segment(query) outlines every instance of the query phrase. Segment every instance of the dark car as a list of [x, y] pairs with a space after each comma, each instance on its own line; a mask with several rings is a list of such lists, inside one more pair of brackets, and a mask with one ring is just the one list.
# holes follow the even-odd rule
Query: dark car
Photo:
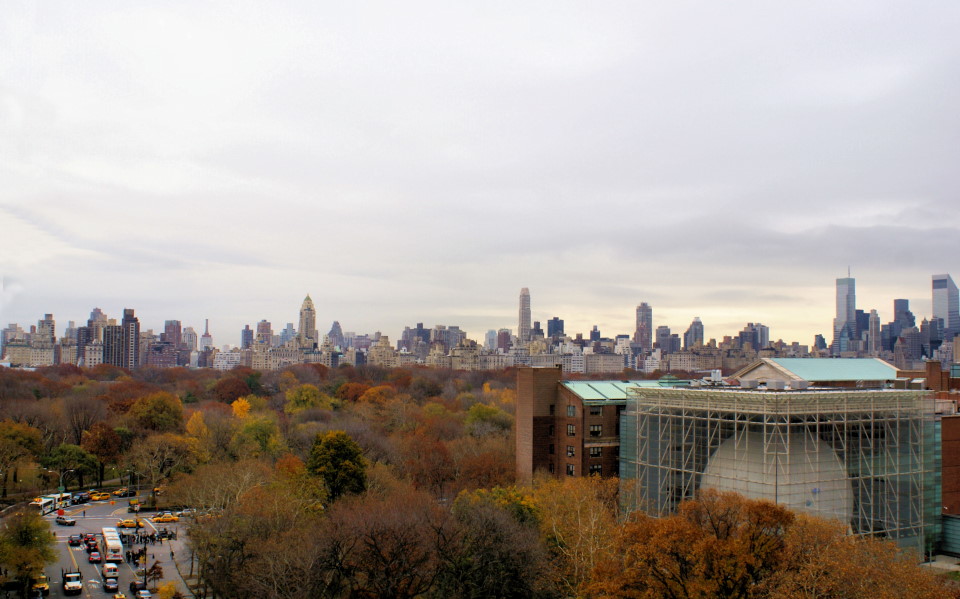
[[89, 502], [90, 498], [90, 494], [86, 492], [81, 492], [73, 494], [73, 504], [81, 504]]
[[83, 539], [82, 535], [76, 534], [68, 536], [68, 545], [73, 546], [79, 546], [83, 544]]
[[115, 592], [119, 590], [118, 579], [114, 578], [106, 578], [103, 582], [103, 591], [108, 592], [112, 591]]
[[98, 551], [94, 551], [89, 554], [88, 561], [91, 563], [101, 563], [102, 559], [101, 555]]
[[129, 585], [129, 589], [131, 593], [136, 593], [137, 591], [146, 589], [146, 584], [144, 581], [134, 579]]
[[86, 533], [84, 536], [84, 540], [87, 541], [92, 541], [96, 542], [97, 539], [96, 534], [92, 533]]
[[55, 520], [57, 525], [66, 526], [72, 526], [76, 525], [76, 520], [65, 516], [57, 516]]
[[86, 540], [88, 541], [85, 541], [86, 545], [86, 549], [87, 553], [91, 553], [97, 551], [98, 551], [98, 543], [95, 541]]

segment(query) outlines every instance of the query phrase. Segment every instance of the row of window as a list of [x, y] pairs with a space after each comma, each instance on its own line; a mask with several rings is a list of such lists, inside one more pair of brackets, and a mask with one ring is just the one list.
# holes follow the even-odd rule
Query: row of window
[[[594, 458], [598, 458], [602, 457], [602, 447], [589, 447], [589, 457]], [[566, 445], [566, 457], [576, 457], [576, 448], [572, 445]], [[554, 444], [549, 444], [549, 455], [555, 455], [555, 448]]]
[[[589, 425], [589, 436], [594, 437], [601, 437], [602, 435], [603, 428], [601, 424]], [[567, 436], [576, 436], [576, 425], [572, 424], [567, 424]], [[554, 425], [550, 425], [549, 431], [549, 435], [552, 436], [555, 434], [555, 429]]]
[[[590, 406], [589, 411], [590, 416], [598, 416], [602, 415], [602, 406]], [[576, 405], [568, 405], [566, 414], [567, 416], [573, 418], [577, 416], [576, 411]], [[555, 415], [555, 405], [551, 404], [549, 407], [549, 413], [551, 416]]]
[[[589, 467], [589, 475], [602, 475], [602, 468], [600, 464], [591, 464]], [[566, 474], [569, 476], [576, 476], [576, 470], [574, 464], [566, 464]], [[551, 465], [551, 473], [552, 471], [552, 463]]]

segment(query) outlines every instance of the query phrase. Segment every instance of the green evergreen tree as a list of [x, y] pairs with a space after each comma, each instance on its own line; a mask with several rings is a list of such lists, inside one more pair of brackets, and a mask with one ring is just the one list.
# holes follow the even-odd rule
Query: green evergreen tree
[[345, 494], [360, 494], [366, 489], [366, 473], [367, 463], [358, 444], [345, 431], [330, 431], [323, 434], [318, 434], [313, 444], [307, 464], [307, 468], [310, 473], [321, 478], [328, 488], [329, 496], [332, 501]]

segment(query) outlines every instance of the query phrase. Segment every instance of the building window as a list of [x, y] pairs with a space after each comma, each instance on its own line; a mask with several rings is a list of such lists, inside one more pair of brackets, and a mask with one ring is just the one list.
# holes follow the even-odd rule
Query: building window
[[592, 475], [601, 475], [602, 473], [602, 466], [599, 464], [591, 464], [589, 467], [589, 473]]
[[594, 416], [598, 416], [602, 414], [602, 407], [600, 406], [592, 406], [590, 409], [590, 415]]
[[555, 471], [555, 468], [553, 463], [550, 463], [549, 466], [549, 471], [552, 475]]
[[567, 408], [567, 416], [570, 417], [576, 417], [576, 406], [574, 405], [568, 405]]
[[549, 409], [549, 415], [553, 416], [554, 414], [555, 416], [555, 406], [554, 404], [550, 404]]
[[601, 457], [602, 451], [603, 450], [599, 447], [593, 447], [589, 448], [589, 454], [591, 458], [597, 458]]
[[555, 453], [555, 445], [553, 444], [549, 444], [549, 453], [550, 455], [554, 455]]
[[569, 476], [575, 476], [575, 465], [573, 464], [567, 464], [566, 467], [566, 474]]
[[555, 434], [555, 426], [551, 424], [550, 426], [549, 424], [549, 436], [553, 437]]
[[567, 427], [567, 435], [570, 436], [576, 436], [576, 426], [572, 424], [568, 424]]
[[566, 446], [566, 453], [567, 457], [575, 457], [575, 450], [574, 446], [570, 445]]
[[598, 437], [602, 436], [602, 425], [596, 424], [594, 425], [590, 425], [590, 437]]

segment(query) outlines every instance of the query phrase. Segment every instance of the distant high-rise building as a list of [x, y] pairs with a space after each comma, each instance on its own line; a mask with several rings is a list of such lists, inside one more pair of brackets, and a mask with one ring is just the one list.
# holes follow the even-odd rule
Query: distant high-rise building
[[124, 309], [121, 323], [122, 333], [122, 341], [123, 347], [120, 367], [131, 369], [138, 367], [140, 364], [140, 323], [138, 318], [134, 314], [134, 309]]
[[528, 343], [530, 341], [531, 323], [531, 301], [529, 289], [525, 287], [521, 289], [519, 300], [519, 315], [518, 340], [521, 345]]
[[254, 336], [254, 332], [249, 325], [245, 325], [244, 329], [241, 330], [241, 349], [246, 349], [250, 348], [253, 344]]
[[292, 322], [287, 322], [285, 328], [281, 330], [280, 337], [280, 345], [285, 345], [289, 342], [297, 339], [297, 332]]
[[39, 320], [37, 326], [36, 333], [32, 336], [31, 343], [34, 347], [52, 347], [56, 344], [55, 325], [55, 321], [52, 314], [45, 314], [43, 319]]
[[107, 316], [100, 308], [96, 307], [91, 312], [90, 317], [87, 322], [87, 326], [90, 330], [89, 332], [91, 341], [102, 341], [102, 337], [104, 328], [110, 322]]
[[879, 315], [876, 309], [870, 309], [867, 333], [867, 351], [871, 356], [875, 356], [879, 354], [882, 348], [881, 325]]
[[634, 336], [634, 342], [639, 344], [644, 352], [648, 352], [652, 350], [653, 344], [653, 330], [652, 307], [643, 301], [636, 309], [636, 324]]
[[502, 328], [497, 333], [497, 349], [506, 352], [509, 350], [512, 344], [512, 333], [510, 329]]
[[181, 321], [177, 320], [166, 320], [164, 324], [164, 331], [161, 335], [161, 342], [171, 343], [174, 349], [179, 349], [182, 342], [182, 330]]
[[544, 338], [544, 332], [540, 325], [540, 321], [534, 321], [530, 332], [530, 336], [531, 340]]
[[933, 317], [942, 319], [944, 323], [943, 334], [944, 341], [950, 342], [960, 331], [960, 292], [949, 274], [939, 274], [932, 277], [932, 285]]
[[181, 338], [184, 349], [195, 351], [198, 349], [198, 335], [193, 327], [187, 327], [183, 329]]
[[316, 313], [313, 302], [308, 293], [301, 306], [298, 333], [298, 341], [301, 348], [308, 349], [312, 349], [317, 342], [316, 323]]
[[848, 351], [851, 340], [859, 340], [859, 335], [857, 330], [856, 311], [855, 279], [850, 277], [836, 279], [836, 315], [833, 328], [834, 335], [830, 350], [834, 355], [838, 355], [842, 352]]
[[211, 334], [209, 332], [209, 319], [205, 319], [205, 330], [204, 334], [200, 337], [200, 351], [207, 351], [213, 349], [213, 342]]
[[272, 346], [273, 332], [272, 327], [272, 323], [263, 318], [261, 321], [257, 323], [255, 337], [256, 343], [269, 347]]
[[333, 321], [331, 328], [327, 336], [328, 340], [336, 347], [345, 348], [345, 341], [343, 332], [339, 321]]
[[680, 352], [681, 344], [679, 335], [673, 334], [668, 326], [663, 325], [656, 328], [655, 334], [656, 336], [656, 343], [655, 347], [660, 349], [663, 354], [668, 354]]
[[102, 336], [102, 363], [122, 368], [124, 343], [123, 334], [123, 326], [115, 324], [108, 324], [102, 327], [101, 338]]
[[547, 336], [552, 338], [564, 336], [564, 320], [554, 317], [547, 321]]
[[591, 330], [589, 334], [589, 341], [599, 341], [601, 338], [601, 333], [597, 325], [594, 325]]
[[684, 348], [689, 349], [698, 345], [702, 345], [704, 340], [704, 327], [699, 317], [695, 317], [685, 333], [683, 339]]

